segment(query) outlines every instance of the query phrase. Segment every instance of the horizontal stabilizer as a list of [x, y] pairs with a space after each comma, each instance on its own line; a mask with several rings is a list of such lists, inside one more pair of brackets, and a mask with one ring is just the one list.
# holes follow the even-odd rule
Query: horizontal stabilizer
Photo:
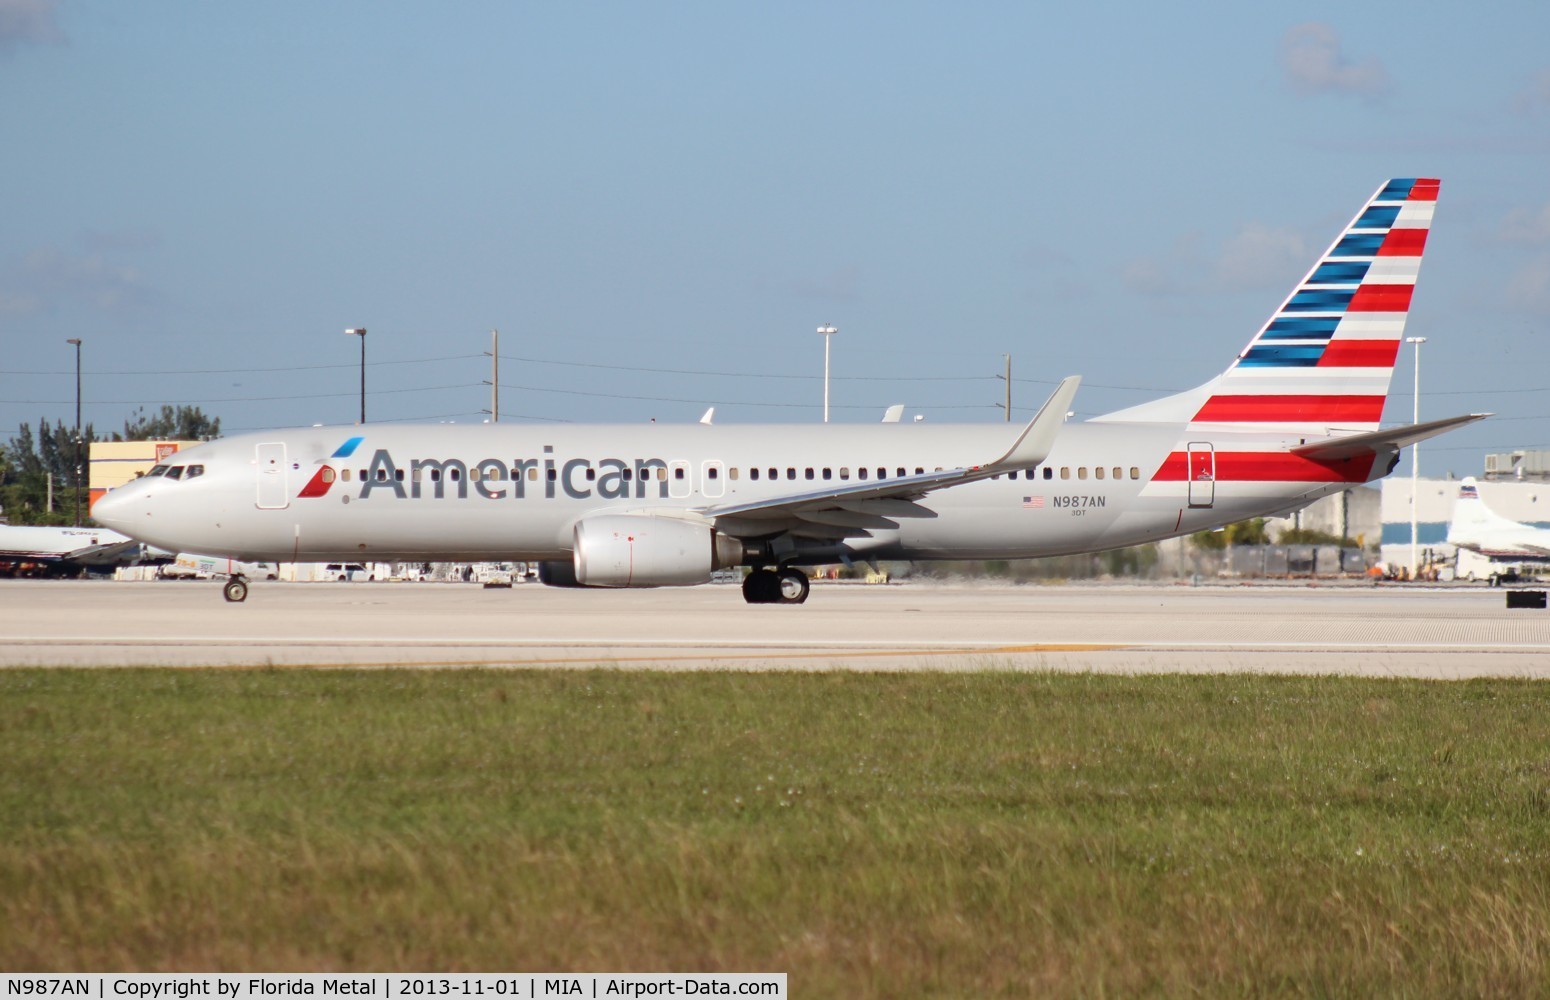
[[1321, 461], [1335, 460], [1387, 450], [1396, 450], [1493, 415], [1486, 413], [1476, 413], [1416, 424], [1356, 434], [1307, 444], [1291, 449], [1293, 454]]

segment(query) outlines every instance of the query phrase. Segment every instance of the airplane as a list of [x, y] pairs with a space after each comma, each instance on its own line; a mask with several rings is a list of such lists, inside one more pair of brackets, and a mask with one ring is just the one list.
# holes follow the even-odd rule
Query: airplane
[[1550, 530], [1511, 520], [1491, 510], [1480, 496], [1477, 480], [1471, 476], [1461, 481], [1446, 540], [1450, 544], [1492, 559], [1544, 560], [1550, 557]]
[[15, 568], [27, 564], [37, 566], [51, 572], [67, 572], [89, 567], [105, 567], [131, 564], [142, 559], [144, 552], [141, 543], [117, 532], [100, 528], [81, 527], [14, 526], [0, 524], [0, 565]]
[[[892, 421], [867, 425], [362, 425], [263, 432], [203, 443], [100, 499], [92, 513], [99, 522], [160, 547], [250, 560], [538, 561], [542, 580], [550, 585], [619, 588], [697, 585], [723, 567], [748, 566], [742, 593], [748, 603], [802, 604], [811, 589], [804, 567], [835, 562], [1043, 557], [1118, 548], [1297, 510], [1322, 497], [1392, 473], [1403, 447], [1487, 416], [1472, 414], [1384, 430], [1379, 427], [1438, 193], [1438, 180], [1409, 178], [1385, 182], [1224, 372], [1193, 389], [1082, 421], [1066, 422], [1080, 378], [1066, 377], [1021, 432], [1003, 438], [989, 426]], [[230, 602], [247, 598], [246, 580], [234, 579], [224, 589]]]

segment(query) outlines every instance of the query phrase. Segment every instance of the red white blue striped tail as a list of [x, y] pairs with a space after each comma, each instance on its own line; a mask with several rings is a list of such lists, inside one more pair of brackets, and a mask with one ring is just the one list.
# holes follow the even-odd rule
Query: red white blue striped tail
[[1438, 194], [1438, 179], [1393, 179], [1379, 189], [1224, 374], [1195, 390], [1099, 418], [1111, 420], [1184, 420], [1193, 426], [1287, 429], [1321, 435], [1378, 429]]

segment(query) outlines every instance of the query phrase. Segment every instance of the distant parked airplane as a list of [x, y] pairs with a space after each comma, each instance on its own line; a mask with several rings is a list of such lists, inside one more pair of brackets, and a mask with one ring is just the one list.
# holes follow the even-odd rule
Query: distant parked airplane
[[14, 567], [27, 563], [61, 571], [92, 567], [104, 567], [130, 564], [141, 558], [143, 549], [141, 543], [115, 531], [98, 528], [23, 526], [0, 525], [0, 563]]
[[1449, 544], [1495, 559], [1550, 559], [1550, 530], [1511, 520], [1491, 510], [1480, 496], [1477, 479], [1470, 477], [1462, 480], [1446, 539]]
[[[749, 565], [742, 592], [749, 603], [801, 603], [810, 591], [804, 566], [845, 561], [1014, 558], [1069, 554], [1135, 545], [1259, 516], [1281, 515], [1393, 471], [1403, 447], [1483, 417], [1473, 414], [1383, 430], [1379, 427], [1438, 193], [1436, 179], [1397, 179], [1384, 183], [1225, 372], [1191, 390], [1077, 423], [1064, 423], [1080, 379], [1066, 378], [1027, 426], [1006, 437], [995, 426], [907, 423], [746, 426], [703, 423], [676, 426], [378, 425], [265, 432], [200, 444], [101, 499], [94, 518], [159, 547], [255, 561], [358, 560], [535, 561], [547, 583], [612, 588], [704, 584], [719, 567]], [[232, 578], [224, 589], [228, 600], [245, 599], [247, 583]]]

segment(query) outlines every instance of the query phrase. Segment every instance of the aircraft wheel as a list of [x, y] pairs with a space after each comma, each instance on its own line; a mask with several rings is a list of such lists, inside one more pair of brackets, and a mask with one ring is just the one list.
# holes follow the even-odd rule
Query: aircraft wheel
[[754, 569], [744, 579], [742, 587], [745, 602], [752, 604], [778, 602], [781, 598], [780, 580], [773, 571], [765, 569]]
[[803, 571], [788, 567], [779, 571], [778, 578], [779, 599], [780, 603], [797, 604], [804, 603], [810, 594], [810, 582], [808, 577]]
[[241, 577], [231, 577], [223, 587], [223, 596], [227, 602], [244, 602], [248, 594], [248, 585], [246, 580]]

